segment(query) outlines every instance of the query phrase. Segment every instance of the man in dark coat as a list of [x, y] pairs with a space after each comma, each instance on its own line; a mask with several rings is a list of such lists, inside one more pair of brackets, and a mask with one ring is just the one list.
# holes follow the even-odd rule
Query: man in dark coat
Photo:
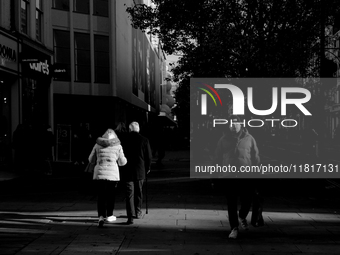
[[126, 205], [127, 215], [128, 219], [127, 224], [133, 224], [133, 217], [140, 218], [142, 215], [141, 206], [142, 208], [143, 195], [142, 191], [143, 185], [146, 175], [150, 170], [152, 159], [152, 154], [149, 142], [147, 138], [139, 134], [140, 128], [138, 122], [132, 122], [129, 126], [130, 133], [127, 137], [126, 142], [124, 148], [127, 160], [127, 164], [123, 172], [122, 180], [126, 182]]

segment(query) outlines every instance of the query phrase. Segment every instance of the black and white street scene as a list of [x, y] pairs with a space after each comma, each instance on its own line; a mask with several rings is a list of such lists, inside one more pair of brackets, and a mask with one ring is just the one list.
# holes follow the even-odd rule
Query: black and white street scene
[[340, 2], [336, 0], [106, 0], [0, 0], [0, 255], [85, 255], [89, 254], [254, 255], [340, 255]]

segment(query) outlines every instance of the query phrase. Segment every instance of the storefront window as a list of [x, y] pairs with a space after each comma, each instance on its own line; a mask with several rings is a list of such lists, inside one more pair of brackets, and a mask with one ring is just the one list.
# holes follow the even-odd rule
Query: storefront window
[[21, 20], [20, 24], [21, 30], [22, 33], [27, 34], [28, 34], [28, 29], [29, 11], [29, 1], [27, 0], [21, 0], [21, 15], [20, 13]]
[[90, 36], [89, 34], [81, 33], [75, 33], [75, 80], [77, 81], [86, 82], [90, 82], [91, 80], [91, 70], [90, 49]]
[[87, 14], [89, 14], [89, 0], [74, 0], [74, 11], [77, 12]]
[[69, 0], [53, 0], [53, 8], [66, 11], [69, 11]]
[[109, 83], [110, 81], [110, 71], [109, 50], [109, 37], [107, 36], [101, 36], [95, 35], [94, 38], [94, 47], [95, 69], [95, 82], [100, 83]]
[[36, 39], [41, 42], [42, 40], [42, 16], [43, 18], [42, 0], [36, 0]]
[[94, 13], [92, 14], [100, 16], [108, 17], [108, 8], [109, 10], [108, 4], [108, 0], [94, 0], [93, 3]]

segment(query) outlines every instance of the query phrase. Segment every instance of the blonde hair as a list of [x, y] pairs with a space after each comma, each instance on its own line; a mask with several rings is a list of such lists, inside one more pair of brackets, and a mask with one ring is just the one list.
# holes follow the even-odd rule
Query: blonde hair
[[102, 137], [108, 139], [112, 139], [117, 137], [117, 136], [113, 129], [107, 129], [105, 133], [104, 133]]
[[140, 128], [138, 122], [132, 122], [131, 124], [130, 122], [129, 129], [131, 131], [133, 131], [138, 133], [140, 130]]

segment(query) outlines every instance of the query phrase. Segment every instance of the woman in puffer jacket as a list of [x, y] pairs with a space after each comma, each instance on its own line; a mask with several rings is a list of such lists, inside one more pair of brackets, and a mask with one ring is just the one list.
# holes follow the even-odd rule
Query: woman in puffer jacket
[[97, 138], [96, 142], [89, 157], [90, 163], [95, 156], [96, 158], [96, 165], [94, 169], [93, 178], [96, 181], [98, 193], [97, 208], [99, 220], [98, 221], [98, 226], [103, 227], [105, 218], [107, 222], [112, 222], [116, 220], [116, 218], [113, 214], [115, 203], [115, 192], [117, 184], [120, 179], [119, 170], [118, 166], [122, 166], [126, 164], [127, 160], [124, 154], [123, 149], [118, 138], [116, 134], [112, 129], [108, 129], [102, 137]]

